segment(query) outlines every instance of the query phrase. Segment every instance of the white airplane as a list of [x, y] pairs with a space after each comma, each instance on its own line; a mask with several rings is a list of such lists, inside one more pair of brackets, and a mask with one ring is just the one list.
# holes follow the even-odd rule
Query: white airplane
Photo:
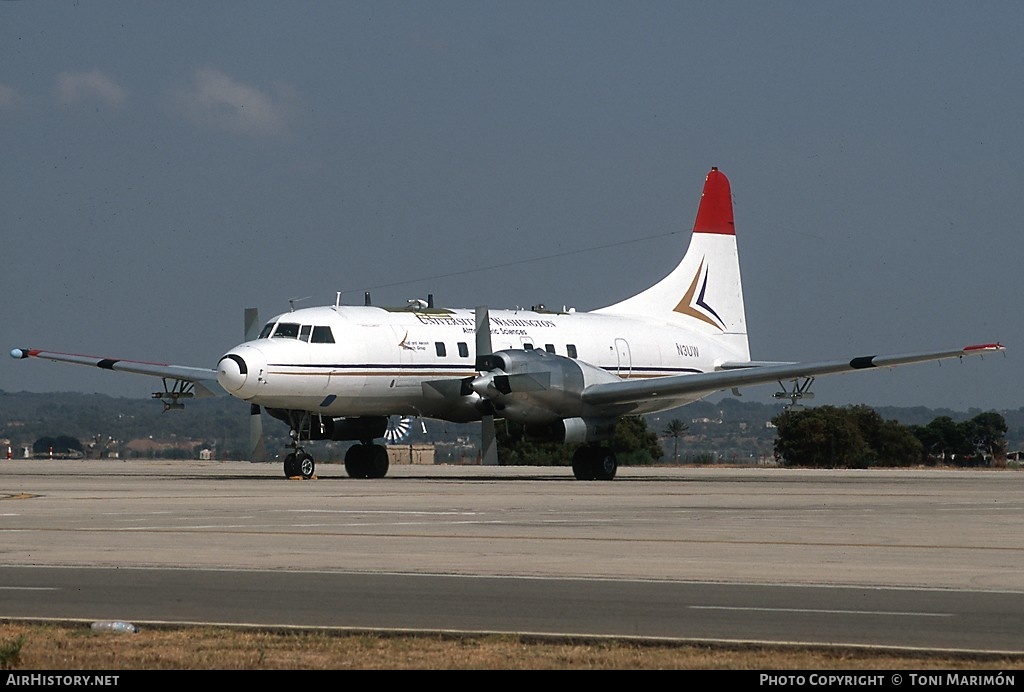
[[217, 394], [220, 389], [249, 403], [256, 422], [261, 408], [289, 425], [292, 442], [284, 461], [285, 476], [312, 477], [316, 465], [301, 442], [320, 439], [359, 441], [346, 453], [345, 470], [352, 477], [383, 477], [389, 468], [386, 449], [373, 441], [384, 436], [389, 416], [418, 416], [456, 422], [483, 421], [484, 463], [497, 464], [493, 427], [495, 417], [524, 424], [527, 436], [583, 444], [574, 455], [573, 470], [578, 479], [612, 480], [618, 470], [615, 456], [602, 442], [610, 438], [618, 417], [673, 409], [719, 391], [757, 384], [793, 382], [792, 389], [775, 396], [800, 399], [817, 376], [998, 352], [1004, 349], [998, 342], [911, 354], [866, 356], [808, 363], [751, 361], [749, 352], [730, 187], [726, 176], [714, 167], [707, 176], [689, 246], [679, 265], [661, 281], [631, 298], [591, 312], [553, 311], [542, 308], [503, 310], [437, 308], [419, 301], [400, 308], [340, 305], [299, 309], [275, 316], [256, 334], [255, 310], [246, 311], [246, 341], [226, 352], [214, 370], [26, 349], [13, 349], [12, 357], [48, 359], [164, 378], [164, 391], [153, 394], [169, 407], [182, 407], [178, 399]]

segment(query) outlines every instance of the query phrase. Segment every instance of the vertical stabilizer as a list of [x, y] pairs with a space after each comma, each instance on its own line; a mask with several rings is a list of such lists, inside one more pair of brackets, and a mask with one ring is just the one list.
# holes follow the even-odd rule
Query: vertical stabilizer
[[716, 168], [712, 168], [706, 179], [689, 246], [679, 265], [665, 278], [650, 288], [617, 304], [595, 311], [601, 313], [643, 316], [666, 321], [718, 338], [737, 351], [738, 358], [749, 358], [744, 308], [730, 184], [726, 176]]

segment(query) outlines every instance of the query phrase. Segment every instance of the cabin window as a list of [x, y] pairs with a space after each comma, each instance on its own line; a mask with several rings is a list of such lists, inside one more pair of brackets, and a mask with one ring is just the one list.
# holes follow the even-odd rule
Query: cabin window
[[273, 330], [275, 323], [271, 322], [266, 324], [263, 328], [258, 337], [258, 339], [264, 339], [268, 338]]
[[553, 344], [545, 344], [545, 349], [548, 353], [555, 354], [555, 348]]
[[314, 326], [312, 330], [312, 334], [311, 343], [336, 343], [330, 326]]
[[298, 334], [300, 325], [293, 323], [278, 323], [277, 327], [273, 333], [273, 338], [290, 338], [294, 339], [298, 337]]
[[444, 342], [435, 342], [435, 347], [436, 353], [438, 357], [446, 357], [446, 348]]
[[577, 350], [575, 344], [567, 344], [567, 355], [571, 358], [577, 358]]
[[302, 325], [299, 332], [298, 339], [301, 341], [308, 342], [310, 337], [311, 329], [312, 329], [311, 325]]
[[535, 349], [533, 344], [528, 342], [524, 342], [523, 345], [524, 350], [531, 350]]
[[464, 358], [469, 357], [469, 353], [468, 344], [465, 342], [458, 342], [457, 344], [459, 356]]

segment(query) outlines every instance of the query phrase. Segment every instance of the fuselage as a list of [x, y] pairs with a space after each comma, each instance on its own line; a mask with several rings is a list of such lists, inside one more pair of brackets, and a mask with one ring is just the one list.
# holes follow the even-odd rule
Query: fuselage
[[[373, 306], [333, 306], [302, 309], [278, 315], [267, 323], [259, 338], [231, 349], [218, 364], [218, 381], [231, 395], [267, 408], [307, 411], [328, 416], [416, 415], [460, 422], [480, 419], [480, 399], [475, 393], [458, 393], [459, 381], [475, 376], [475, 314], [470, 309], [391, 309]], [[532, 310], [490, 310], [491, 351], [536, 349], [584, 362], [621, 379], [649, 378], [669, 375], [708, 372], [721, 362], [745, 357], [712, 337], [651, 318], [576, 312]], [[638, 414], [672, 408], [694, 400], [658, 399], [636, 410]]]

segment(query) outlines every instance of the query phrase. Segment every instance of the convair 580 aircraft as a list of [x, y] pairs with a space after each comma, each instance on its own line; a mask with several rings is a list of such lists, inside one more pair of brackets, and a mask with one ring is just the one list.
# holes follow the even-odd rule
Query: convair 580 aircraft
[[295, 310], [270, 319], [256, 336], [247, 325], [247, 341], [226, 352], [214, 370], [23, 349], [12, 350], [13, 358], [42, 358], [164, 378], [164, 392], [153, 395], [178, 408], [180, 398], [214, 394], [219, 388], [249, 403], [257, 421], [260, 408], [291, 426], [292, 448], [283, 461], [286, 476], [313, 476], [314, 460], [301, 446], [306, 439], [357, 440], [345, 457], [346, 471], [353, 477], [383, 477], [389, 468], [386, 450], [372, 440], [383, 437], [389, 416], [419, 416], [457, 422], [483, 421], [485, 463], [497, 463], [492, 422], [497, 417], [524, 424], [528, 436], [584, 444], [575, 455], [572, 468], [577, 479], [612, 480], [618, 468], [614, 454], [601, 443], [611, 436], [617, 417], [668, 410], [729, 388], [793, 380], [794, 403], [816, 376], [990, 353], [1004, 349], [998, 342], [929, 352], [801, 363], [751, 361], [749, 352], [730, 187], [726, 176], [714, 167], [707, 176], [688, 250], [678, 266], [664, 279], [633, 297], [591, 312], [532, 310], [442, 309], [425, 304], [399, 308], [339, 305]]

